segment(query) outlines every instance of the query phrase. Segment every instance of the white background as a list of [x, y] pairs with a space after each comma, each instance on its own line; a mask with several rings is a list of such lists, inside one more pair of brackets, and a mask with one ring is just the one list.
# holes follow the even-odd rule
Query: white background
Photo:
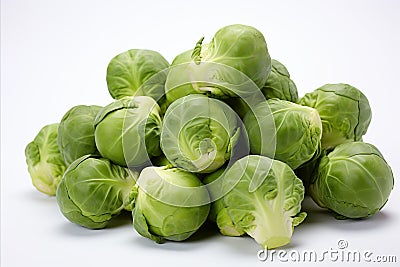
[[[348, 241], [348, 249], [363, 251], [368, 250], [377, 255], [395, 255], [400, 262], [400, 191], [398, 186], [400, 171], [399, 119], [400, 1], [233, 1], [127, 1], [105, 1], [3, 0], [1, 4], [1, 266], [69, 266], [154, 266], [158, 264], [165, 266], [260, 266], [283, 265], [277, 260], [270, 262], [259, 262], [256, 255], [259, 247], [252, 239], [224, 237], [212, 231], [202, 231], [186, 242], [170, 242], [159, 245], [136, 234], [131, 224], [129, 215], [123, 217], [108, 229], [94, 231], [82, 228], [67, 221], [59, 212], [55, 199], [41, 194], [31, 184], [24, 156], [25, 147], [45, 124], [58, 122], [66, 111], [74, 105], [83, 104], [106, 105], [112, 101], [107, 90], [105, 75], [108, 62], [115, 55], [131, 48], [143, 48], [157, 50], [171, 62], [175, 55], [192, 47], [202, 35], [207, 43], [219, 28], [234, 23], [249, 24], [264, 33], [272, 57], [287, 65], [301, 95], [327, 83], [346, 82], [362, 90], [369, 99], [373, 114], [372, 122], [364, 140], [377, 146], [392, 167], [395, 177], [395, 187], [387, 204], [382, 211], [370, 219], [337, 221], [326, 212], [319, 209], [310, 201], [306, 201], [305, 208], [309, 213], [307, 220], [295, 230], [291, 244], [285, 247], [286, 251], [295, 250], [301, 251], [313, 249], [321, 253], [325, 250], [338, 249], [337, 242], [341, 239]], [[394, 264], [380, 264], [380, 266], [394, 266]]]

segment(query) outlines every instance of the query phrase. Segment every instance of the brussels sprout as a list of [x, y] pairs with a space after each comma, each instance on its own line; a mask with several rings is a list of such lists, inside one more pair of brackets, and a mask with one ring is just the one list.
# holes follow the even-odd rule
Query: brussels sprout
[[177, 168], [173, 168], [165, 167], [147, 167], [141, 172], [137, 182], [137, 191], [133, 198], [135, 199], [135, 206], [132, 212], [134, 227], [138, 233], [159, 243], [165, 240], [182, 241], [188, 238], [199, 229], [202, 224], [206, 221], [210, 208], [208, 191], [194, 174], [185, 171]]
[[138, 174], [126, 168], [113, 164], [107, 159], [97, 156], [85, 155], [75, 161], [68, 167], [58, 187], [56, 196], [59, 207], [63, 215], [69, 220], [74, 223], [90, 229], [98, 229], [106, 227], [109, 221], [121, 212], [125, 208], [129, 210], [131, 203], [130, 195], [134, 187]]
[[316, 203], [321, 206], [329, 209], [342, 216], [349, 218], [361, 218], [371, 216], [381, 209], [386, 203], [393, 188], [394, 180], [393, 174], [390, 167], [387, 163], [378, 149], [374, 146], [370, 144], [362, 142], [348, 142], [343, 144], [336, 146], [334, 150], [321, 158], [318, 168], [310, 187], [310, 194]]
[[273, 59], [272, 62], [272, 67], [271, 72], [266, 82], [261, 90], [267, 99], [276, 98], [293, 102], [298, 102], [298, 93], [297, 88], [294, 82], [290, 79], [290, 75], [288, 71], [284, 65], [278, 61]]
[[101, 155], [119, 165], [133, 167], [140, 167], [149, 163], [150, 157], [161, 155], [160, 144], [159, 145], [161, 124], [160, 109], [155, 100], [147, 96], [138, 96], [134, 97], [126, 97], [119, 99], [100, 110], [95, 120], [95, 139], [97, 147]]
[[224, 27], [218, 30], [209, 44], [202, 44], [203, 38], [197, 43], [196, 47], [192, 51], [191, 58], [188, 62], [188, 51], [182, 54], [176, 59], [167, 76], [165, 87], [167, 101], [170, 103], [181, 97], [191, 94], [205, 94], [217, 98], [238, 97], [245, 97], [251, 95], [264, 85], [271, 69], [271, 60], [264, 37], [261, 32], [254, 28], [249, 26], [236, 24]]
[[45, 126], [41, 129], [32, 142], [31, 142], [26, 146], [25, 151], [26, 162], [28, 166], [28, 170], [32, 179], [32, 183], [39, 191], [52, 196], [56, 194], [57, 187], [65, 171], [66, 167], [59, 150], [57, 142], [58, 129], [59, 123], [53, 123]]
[[235, 226], [241, 229], [251, 237], [264, 248], [275, 248], [289, 243], [295, 226], [301, 223], [306, 216], [306, 213], [300, 212], [301, 206], [304, 196], [304, 188], [300, 179], [296, 177], [292, 169], [286, 164], [280, 161], [257, 155], [249, 155], [235, 162], [220, 179], [219, 183], [210, 187], [211, 192], [215, 195], [222, 196], [221, 200], [224, 202], [227, 212]]
[[142, 49], [132, 49], [115, 56], [108, 65], [106, 78], [109, 92], [114, 99], [120, 99], [126, 96], [135, 96], [144, 95], [152, 97], [158, 102], [164, 94], [164, 86], [169, 65], [166, 59], [162, 55], [155, 51]]
[[331, 149], [342, 143], [352, 141], [362, 141], [362, 136], [366, 133], [371, 120], [371, 110], [368, 100], [362, 92], [354, 87], [347, 84], [327, 84], [306, 95], [299, 100], [299, 104], [308, 106], [317, 109], [322, 121], [323, 132], [322, 135], [322, 149]]
[[[219, 196], [213, 194], [213, 190], [209, 190], [210, 196], [213, 201], [211, 204], [209, 216], [208, 217], [210, 221], [215, 222], [220, 230], [221, 234], [228, 236], [241, 236], [245, 234], [243, 230], [234, 224], [228, 212], [224, 202], [222, 199], [218, 199]], [[210, 174], [204, 178], [203, 182], [211, 188], [215, 182], [225, 173], [226, 168], [220, 168], [220, 169]]]
[[63, 117], [59, 125], [58, 132], [58, 145], [62, 156], [66, 164], [69, 165], [75, 160], [85, 155], [98, 153], [95, 142], [94, 131], [94, 120], [96, 115], [101, 108], [100, 106], [90, 105], [92, 106], [83, 105], [79, 105], [70, 109]]
[[230, 158], [232, 150], [237, 142], [240, 132], [236, 115], [232, 109], [227, 105], [219, 100], [206, 97], [202, 95], [188, 95], [172, 103], [167, 110], [164, 118], [161, 135], [161, 148], [167, 158], [174, 166], [179, 167], [191, 172], [208, 173], [215, 171], [220, 167]]
[[288, 101], [276, 99], [270, 99], [265, 102], [256, 105], [253, 110], [248, 112], [244, 118], [244, 122], [249, 136], [251, 152], [277, 159], [286, 163], [294, 170], [311, 159], [320, 151], [322, 129], [321, 120], [316, 110], [312, 108], [299, 105]]

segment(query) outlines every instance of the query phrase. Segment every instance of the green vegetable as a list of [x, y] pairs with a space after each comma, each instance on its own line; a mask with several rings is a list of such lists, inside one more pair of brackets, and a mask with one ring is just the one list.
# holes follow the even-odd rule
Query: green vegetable
[[71, 108], [63, 117], [59, 125], [58, 132], [58, 145], [62, 156], [66, 164], [69, 165], [75, 160], [85, 155], [98, 153], [95, 142], [94, 131], [94, 120], [101, 107], [93, 105], [89, 106], [85, 105], [79, 105]]
[[104, 107], [80, 105], [70, 108], [59, 123], [44, 126], [25, 150], [26, 160], [33, 185], [40, 191], [56, 197], [61, 213], [71, 222], [90, 229], [102, 229], [124, 210], [131, 211], [134, 229], [142, 236], [157, 242], [186, 240], [202, 227], [214, 224], [222, 235], [238, 237], [248, 235], [265, 249], [272, 249], [290, 244], [295, 227], [308, 215], [300, 210], [306, 193], [320, 206], [335, 214], [336, 218], [365, 218], [377, 213], [387, 202], [394, 185], [392, 170], [376, 147], [361, 141], [371, 122], [371, 109], [367, 98], [360, 90], [348, 84], [326, 84], [299, 99], [297, 88], [285, 66], [277, 60], [271, 60], [266, 41], [262, 33], [249, 25], [233, 24], [219, 29], [208, 43], [203, 36], [192, 48], [177, 55], [171, 64], [158, 52], [144, 49], [131, 49], [112, 58], [107, 66], [106, 83], [113, 102]]
[[347, 218], [361, 218], [371, 216], [381, 209], [387, 201], [393, 187], [394, 179], [391, 169], [378, 149], [374, 146], [370, 144], [362, 142], [348, 142], [343, 144], [336, 146], [334, 150], [321, 158], [317, 171], [310, 185], [310, 194], [317, 204], [327, 208]]
[[249, 155], [235, 162], [222, 177], [220, 183], [210, 188], [214, 195], [218, 195], [223, 196], [222, 200], [234, 225], [245, 232], [264, 248], [270, 249], [282, 246], [289, 243], [295, 226], [301, 223], [307, 215], [303, 212], [300, 212], [301, 207], [301, 203], [304, 197], [304, 188], [300, 179], [296, 177], [291, 168], [285, 163], [262, 156], [254, 155]]
[[202, 224], [206, 221], [210, 208], [209, 201], [209, 195], [207, 190], [195, 175], [177, 168], [173, 168], [165, 167], [148, 167], [142, 170], [137, 182], [137, 191], [134, 195], [135, 203], [135, 207], [132, 211], [134, 227], [138, 233], [159, 243], [165, 240], [182, 241], [188, 238], [199, 229]]
[[147, 96], [136, 96], [134, 97], [125, 97], [115, 101], [101, 109], [95, 119], [95, 141], [100, 154], [104, 157], [109, 159], [115, 163], [122, 166], [137, 167], [148, 164], [150, 157], [161, 155], [160, 144], [160, 132], [161, 124], [160, 109], [155, 100]]
[[217, 98], [238, 97], [244, 97], [252, 95], [262, 87], [267, 79], [271, 69], [271, 60], [264, 37], [261, 32], [252, 27], [244, 25], [237, 24], [224, 27], [218, 30], [209, 44], [202, 44], [203, 38], [198, 42], [196, 46], [192, 51], [190, 61], [188, 58], [188, 51], [183, 53], [176, 58], [168, 73], [165, 87], [167, 100], [169, 104], [180, 98], [189, 94], [205, 94]]
[[371, 110], [368, 100], [362, 92], [356, 88], [347, 84], [327, 84], [306, 95], [298, 101], [300, 104], [315, 108], [321, 117], [323, 130], [322, 137], [322, 149], [331, 149], [342, 143], [352, 141], [361, 141], [364, 134], [366, 133], [371, 120]]
[[58, 187], [56, 196], [59, 207], [63, 215], [69, 220], [74, 223], [90, 229], [97, 229], [104, 228], [112, 218], [119, 214], [124, 209], [130, 209], [131, 202], [130, 195], [133, 188], [138, 174], [126, 168], [113, 164], [107, 159], [96, 156], [87, 155], [78, 159], [71, 164], [66, 171]]
[[298, 102], [298, 95], [297, 88], [294, 82], [290, 79], [290, 75], [287, 69], [283, 64], [278, 61], [273, 59], [272, 62], [272, 67], [271, 72], [269, 76], [262, 89], [261, 89], [263, 93], [267, 99], [276, 98], [293, 102]]
[[59, 123], [53, 123], [55, 124], [50, 124], [43, 127], [36, 136], [33, 141], [28, 144], [25, 149], [25, 153], [26, 161], [33, 185], [40, 191], [48, 195], [55, 195], [57, 187], [65, 171], [66, 167], [59, 150], [57, 142], [58, 129]]
[[206, 97], [202, 95], [188, 95], [173, 102], [169, 107], [166, 112], [163, 123], [161, 137], [161, 147], [167, 159], [175, 166], [192, 172], [205, 173], [209, 173], [216, 170], [220, 167], [230, 158], [232, 150], [237, 142], [240, 132], [236, 115], [232, 109], [227, 105], [219, 100]]
[[288, 101], [276, 99], [270, 99], [259, 104], [246, 114], [244, 121], [249, 137], [251, 152], [254, 154], [258, 154], [270, 157], [285, 162], [294, 170], [311, 159], [320, 151], [322, 129], [321, 120], [316, 110], [312, 108], [296, 104]]
[[[209, 192], [212, 201], [210, 209], [210, 212], [208, 217], [210, 221], [215, 222], [220, 230], [221, 234], [228, 236], [241, 236], [245, 234], [244, 231], [234, 224], [230, 216], [223, 200], [219, 195], [213, 195], [213, 190], [210, 190]], [[217, 180], [222, 177], [225, 172], [226, 168], [220, 168], [220, 169], [210, 174], [204, 178], [203, 182], [210, 188], [217, 185], [218, 181]]]
[[152, 97], [158, 102], [164, 94], [164, 86], [169, 65], [166, 59], [162, 55], [155, 51], [142, 49], [131, 49], [116, 56], [111, 60], [107, 68], [107, 74], [106, 78], [109, 92], [114, 99], [120, 99], [126, 96], [135, 96], [144, 95]]

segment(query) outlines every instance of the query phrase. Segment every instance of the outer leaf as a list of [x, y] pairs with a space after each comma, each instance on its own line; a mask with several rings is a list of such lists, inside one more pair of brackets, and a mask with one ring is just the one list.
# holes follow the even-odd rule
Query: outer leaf
[[283, 100], [291, 101], [296, 103], [298, 100], [298, 95], [297, 88], [294, 82], [290, 79], [290, 75], [288, 71], [284, 65], [278, 61], [273, 59], [272, 62], [272, 67], [271, 72], [265, 84], [261, 90], [267, 99], [277, 98]]
[[109, 92], [114, 99], [119, 99], [128, 96], [136, 96], [143, 95], [152, 97], [158, 102], [164, 94], [164, 85], [169, 64], [162, 55], [155, 51], [142, 49], [131, 49], [116, 56], [111, 60], [107, 68], [107, 83]]
[[314, 157], [320, 152], [322, 128], [321, 120], [316, 109], [303, 106], [287, 101], [276, 99], [270, 99], [265, 102], [259, 104], [246, 114], [244, 121], [249, 137], [251, 149], [251, 153], [267, 156], [285, 162], [294, 170]]
[[135, 97], [126, 97], [118, 100], [108, 105], [100, 110], [95, 120], [95, 139], [98, 150], [102, 156], [111, 160], [115, 163], [122, 166], [137, 167], [148, 164], [150, 157], [162, 155], [159, 143], [161, 122], [160, 109], [154, 99], [146, 96], [137, 96]]
[[394, 181], [393, 174], [390, 167], [384, 159], [382, 155], [376, 147], [370, 144], [362, 142], [350, 142], [339, 145], [330, 153], [322, 157], [316, 173], [315, 177], [310, 186], [310, 194], [318, 205], [325, 207], [333, 211], [342, 216], [349, 218], [362, 218], [371, 216], [381, 209], [387, 201], [393, 187]]
[[210, 61], [230, 66], [247, 75], [259, 88], [263, 86], [271, 70], [271, 61], [265, 39], [262, 33], [255, 28], [245, 25], [236, 24], [224, 27], [217, 31], [210, 43], [205, 49], [201, 51], [201, 57], [204, 62]]
[[236, 225], [235, 226], [229, 214], [224, 202], [217, 193], [219, 192], [217, 188], [219, 184], [218, 183], [218, 179], [222, 179], [222, 176], [225, 172], [226, 168], [220, 168], [220, 169], [206, 176], [203, 181], [207, 186], [212, 201], [209, 216], [208, 215], [209, 220], [217, 224], [217, 225], [220, 230], [221, 234], [228, 236], [240, 236], [246, 233]]
[[284, 163], [261, 156], [252, 155], [243, 158], [234, 163], [228, 171], [223, 177], [224, 181], [223, 190], [232, 189], [223, 198], [232, 221], [258, 242], [263, 248], [273, 248], [285, 245], [290, 242], [294, 226], [301, 222], [304, 217], [304, 213], [299, 214], [304, 194], [304, 188], [300, 179], [298, 179], [290, 168]]
[[134, 226], [138, 233], [155, 241], [160, 242], [164, 240], [182, 241], [188, 238], [195, 232], [196, 232], [205, 221], [209, 212], [209, 196], [207, 190], [203, 187], [199, 179], [193, 174], [176, 168], [162, 167], [146, 167], [140, 174], [137, 184], [139, 188], [135, 208], [133, 212]]
[[130, 170], [111, 163], [108, 159], [100, 158], [97, 156], [86, 155], [73, 162], [68, 168], [57, 191], [57, 199], [60, 209], [64, 216], [72, 222], [88, 228], [96, 229], [105, 227], [110, 219], [119, 214], [122, 209], [131, 204], [130, 195], [138, 174]]
[[42, 128], [32, 142], [27, 145], [25, 149], [25, 153], [26, 161], [33, 185], [40, 191], [49, 195], [55, 195], [57, 187], [65, 171], [66, 167], [63, 159], [58, 148], [57, 139], [58, 127], [58, 123], [47, 125]]
[[143, 214], [141, 210], [136, 206], [133, 211], [133, 223], [134, 227], [139, 234], [156, 242], [157, 243], [162, 243], [165, 241], [162, 237], [152, 234], [149, 230], [146, 219]]
[[58, 145], [62, 156], [66, 164], [69, 165], [75, 160], [85, 155], [98, 153], [95, 142], [94, 131], [94, 120], [101, 107], [93, 105], [92, 106], [78, 105], [70, 109], [63, 117], [58, 128]]
[[167, 158], [174, 166], [179, 167], [192, 172], [209, 173], [221, 167], [231, 155], [231, 151], [238, 139], [238, 128], [236, 115], [232, 109], [224, 103], [215, 99], [211, 99], [201, 95], [189, 95], [174, 102], [168, 109], [165, 115], [163, 125], [161, 136], [161, 148]]
[[214, 98], [246, 97], [260, 92], [259, 88], [263, 86], [271, 70], [271, 61], [264, 37], [261, 32], [254, 28], [249, 26], [236, 24], [219, 29], [209, 44], [202, 44], [203, 37], [192, 51], [192, 55], [190, 60], [188, 60], [188, 52], [183, 53], [176, 59], [168, 74], [166, 82], [166, 99], [170, 103], [189, 94], [205, 94]]
[[357, 141], [361, 141], [363, 135], [366, 133], [371, 120], [371, 109], [367, 98], [359, 89], [347, 84], [327, 84], [307, 94], [299, 100], [300, 104], [315, 108], [318, 112], [321, 118], [323, 130], [322, 137], [322, 149], [331, 149], [340, 144], [346, 142]]

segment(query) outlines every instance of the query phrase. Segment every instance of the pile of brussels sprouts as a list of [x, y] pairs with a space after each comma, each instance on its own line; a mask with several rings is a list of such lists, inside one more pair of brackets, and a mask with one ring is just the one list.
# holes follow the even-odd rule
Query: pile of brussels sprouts
[[327, 84], [299, 98], [296, 86], [284, 65], [270, 57], [263, 34], [255, 28], [244, 25], [231, 25], [219, 29], [209, 43], [203, 43], [203, 37], [190, 49], [178, 55], [170, 64], [156, 51], [133, 49], [115, 56], [108, 65], [106, 79], [109, 92], [114, 100], [108, 106], [76, 105], [66, 112], [60, 122], [43, 127], [25, 151], [28, 168], [34, 186], [44, 194], [55, 195], [62, 214], [73, 223], [92, 229], [103, 228], [124, 210], [131, 211], [134, 229], [141, 235], [159, 243], [166, 240], [181, 241], [190, 237], [208, 220], [217, 226], [221, 234], [229, 236], [249, 235], [264, 248], [275, 248], [289, 243], [295, 226], [305, 219], [306, 213], [300, 209], [306, 193], [320, 206], [329, 209], [335, 217], [356, 219], [372, 216], [384, 206], [393, 187], [394, 178], [390, 167], [376, 147], [361, 140], [371, 121], [371, 109], [366, 97], [359, 89], [347, 84]]

